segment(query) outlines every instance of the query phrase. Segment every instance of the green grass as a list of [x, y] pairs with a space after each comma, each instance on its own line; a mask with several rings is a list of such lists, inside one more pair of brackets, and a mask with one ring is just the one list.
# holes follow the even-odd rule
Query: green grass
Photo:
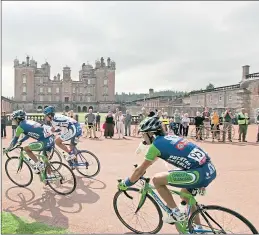
[[[85, 113], [76, 113], [80, 116], [79, 117], [78, 121], [81, 123], [85, 122]], [[106, 113], [100, 113], [101, 117], [101, 123], [105, 121], [105, 116], [108, 114]], [[26, 113], [29, 115], [43, 115], [40, 113]], [[59, 113], [57, 114], [61, 114], [63, 113]]]
[[62, 228], [60, 228], [49, 226], [45, 224], [37, 222], [34, 222], [30, 223], [18, 217], [11, 213], [7, 212], [3, 212], [1, 213], [2, 219], [2, 224], [1, 222], [2, 228], [2, 234], [68, 234], [70, 233], [66, 230]]

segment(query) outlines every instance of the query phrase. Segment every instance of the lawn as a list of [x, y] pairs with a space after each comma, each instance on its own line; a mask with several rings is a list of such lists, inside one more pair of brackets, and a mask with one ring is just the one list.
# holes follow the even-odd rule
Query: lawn
[[37, 222], [34, 222], [30, 223], [23, 219], [18, 217], [11, 213], [7, 212], [3, 212], [1, 213], [2, 219], [2, 224], [1, 222], [2, 227], [1, 230], [2, 234], [68, 234], [70, 233], [66, 230], [62, 228], [60, 228], [49, 226], [45, 224]]

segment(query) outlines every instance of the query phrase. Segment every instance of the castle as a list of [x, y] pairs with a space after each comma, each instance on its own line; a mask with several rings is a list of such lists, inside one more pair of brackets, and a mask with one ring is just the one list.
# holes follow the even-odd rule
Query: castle
[[109, 58], [107, 58], [107, 62], [106, 64], [103, 57], [95, 62], [95, 67], [87, 63], [88, 64], [83, 63], [80, 71], [79, 72], [79, 81], [72, 80], [71, 75], [71, 68], [67, 66], [63, 67], [62, 77], [59, 73], [51, 80], [50, 76], [51, 67], [48, 62], [42, 64], [39, 69], [36, 61], [27, 56], [25, 61], [20, 64], [18, 59], [14, 59], [14, 77], [15, 81], [14, 86], [14, 101], [16, 104], [17, 108], [22, 108], [28, 112], [35, 112], [35, 110], [41, 110], [45, 107], [50, 105], [55, 106], [57, 111], [69, 110], [73, 110], [76, 112], [86, 112], [89, 106], [93, 106], [97, 110], [105, 111], [112, 108], [115, 101], [115, 77], [116, 63]]

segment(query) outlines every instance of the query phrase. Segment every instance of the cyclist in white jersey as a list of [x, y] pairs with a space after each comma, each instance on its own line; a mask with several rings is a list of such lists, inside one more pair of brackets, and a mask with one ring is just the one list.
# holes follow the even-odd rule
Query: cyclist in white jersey
[[[55, 114], [55, 108], [51, 106], [48, 106], [48, 107], [44, 109], [45, 119], [45, 120], [50, 122], [52, 126], [52, 131], [55, 132], [60, 132], [60, 137], [58, 137], [55, 141], [58, 147], [59, 147], [64, 151], [67, 153], [66, 159], [67, 161], [71, 160], [75, 158], [75, 156], [73, 152], [73, 148], [75, 145], [75, 139], [82, 135], [82, 130], [80, 125], [75, 119], [62, 115]], [[71, 140], [70, 145], [70, 149], [68, 149], [66, 145], [62, 143], [69, 140]]]

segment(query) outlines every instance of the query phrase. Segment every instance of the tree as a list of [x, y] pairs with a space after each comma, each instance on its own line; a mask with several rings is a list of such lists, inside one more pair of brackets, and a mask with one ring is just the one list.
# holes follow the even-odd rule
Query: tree
[[210, 90], [215, 88], [213, 84], [209, 83], [206, 87], [206, 90]]

